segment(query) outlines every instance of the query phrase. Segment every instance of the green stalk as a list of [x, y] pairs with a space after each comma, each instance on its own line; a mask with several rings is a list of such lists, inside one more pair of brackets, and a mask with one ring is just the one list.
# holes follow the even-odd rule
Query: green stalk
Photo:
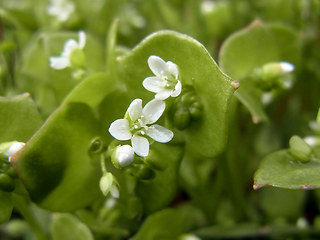
[[37, 240], [47, 240], [49, 239], [47, 235], [35, 217], [33, 213], [30, 209], [30, 207], [28, 203], [26, 198], [23, 197], [16, 194], [12, 194], [12, 198], [15, 209], [17, 209], [24, 218], [27, 221], [36, 237], [37, 237]]

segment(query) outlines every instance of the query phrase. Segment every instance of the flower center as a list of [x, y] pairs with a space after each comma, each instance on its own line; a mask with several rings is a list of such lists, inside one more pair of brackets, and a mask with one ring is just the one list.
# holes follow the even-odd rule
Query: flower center
[[136, 134], [144, 135], [146, 134], [146, 130], [148, 130], [148, 126], [144, 123], [143, 119], [144, 117], [142, 116], [135, 121], [130, 123], [130, 131], [133, 135]]

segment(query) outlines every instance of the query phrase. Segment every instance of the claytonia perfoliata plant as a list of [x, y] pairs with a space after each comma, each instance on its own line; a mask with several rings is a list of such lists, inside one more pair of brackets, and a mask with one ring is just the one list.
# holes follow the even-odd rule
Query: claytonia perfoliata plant
[[77, 42], [76, 40], [72, 39], [67, 40], [67, 41], [64, 46], [63, 53], [62, 51], [61, 56], [55, 57], [50, 57], [50, 66], [55, 69], [59, 69], [58, 70], [66, 68], [72, 66], [71, 56], [74, 52], [78, 50], [82, 50], [85, 46], [86, 42], [86, 36], [84, 31], [79, 31], [79, 41]]
[[165, 102], [157, 99], [154, 99], [149, 102], [142, 108], [142, 99], [134, 99], [131, 103], [123, 119], [118, 119], [111, 123], [109, 130], [110, 134], [115, 138], [122, 141], [125, 140], [130, 140], [134, 151], [138, 156], [144, 157], [148, 156], [149, 150], [149, 142], [147, 136], [158, 142], [165, 143], [170, 141], [173, 137], [173, 133], [169, 130], [157, 124], [153, 124], [160, 118], [163, 113], [165, 109]]
[[152, 54], [148, 59], [148, 63], [149, 67], [155, 76], [145, 78], [143, 82], [143, 87], [152, 92], [156, 93], [155, 98], [160, 100], [164, 100], [171, 96], [172, 97], [177, 97], [181, 92], [182, 87], [181, 83], [179, 79], [179, 73], [177, 65], [170, 61], [166, 62], [161, 58]]
[[16, 142], [13, 142], [6, 152], [4, 154], [8, 156], [9, 157], [21, 149], [25, 144], [26, 143], [20, 142], [14, 141]]
[[71, 14], [74, 12], [75, 8], [74, 3], [67, 0], [51, 0], [50, 3], [50, 4], [47, 8], [47, 13], [52, 16], [53, 16], [59, 20], [60, 22], [64, 22], [68, 20]]

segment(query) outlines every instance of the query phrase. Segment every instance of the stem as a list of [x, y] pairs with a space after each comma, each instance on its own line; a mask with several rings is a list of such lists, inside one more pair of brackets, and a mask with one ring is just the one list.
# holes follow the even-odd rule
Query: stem
[[14, 206], [20, 213], [28, 223], [36, 236], [38, 240], [48, 240], [47, 234], [45, 232], [35, 217], [33, 213], [30, 209], [29, 205], [26, 198], [23, 197], [16, 194], [12, 194], [12, 198]]

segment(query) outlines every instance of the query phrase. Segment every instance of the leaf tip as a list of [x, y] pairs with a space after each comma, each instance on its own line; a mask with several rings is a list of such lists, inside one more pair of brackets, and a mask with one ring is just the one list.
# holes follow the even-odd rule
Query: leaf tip
[[263, 184], [259, 184], [256, 182], [254, 182], [253, 187], [254, 190], [258, 190], [266, 185]]
[[232, 81], [231, 86], [232, 84], [232, 86], [236, 91], [240, 86], [240, 82], [238, 81]]
[[302, 185], [301, 187], [300, 185], [300, 190], [309, 190], [310, 188], [310, 186], [308, 185]]

